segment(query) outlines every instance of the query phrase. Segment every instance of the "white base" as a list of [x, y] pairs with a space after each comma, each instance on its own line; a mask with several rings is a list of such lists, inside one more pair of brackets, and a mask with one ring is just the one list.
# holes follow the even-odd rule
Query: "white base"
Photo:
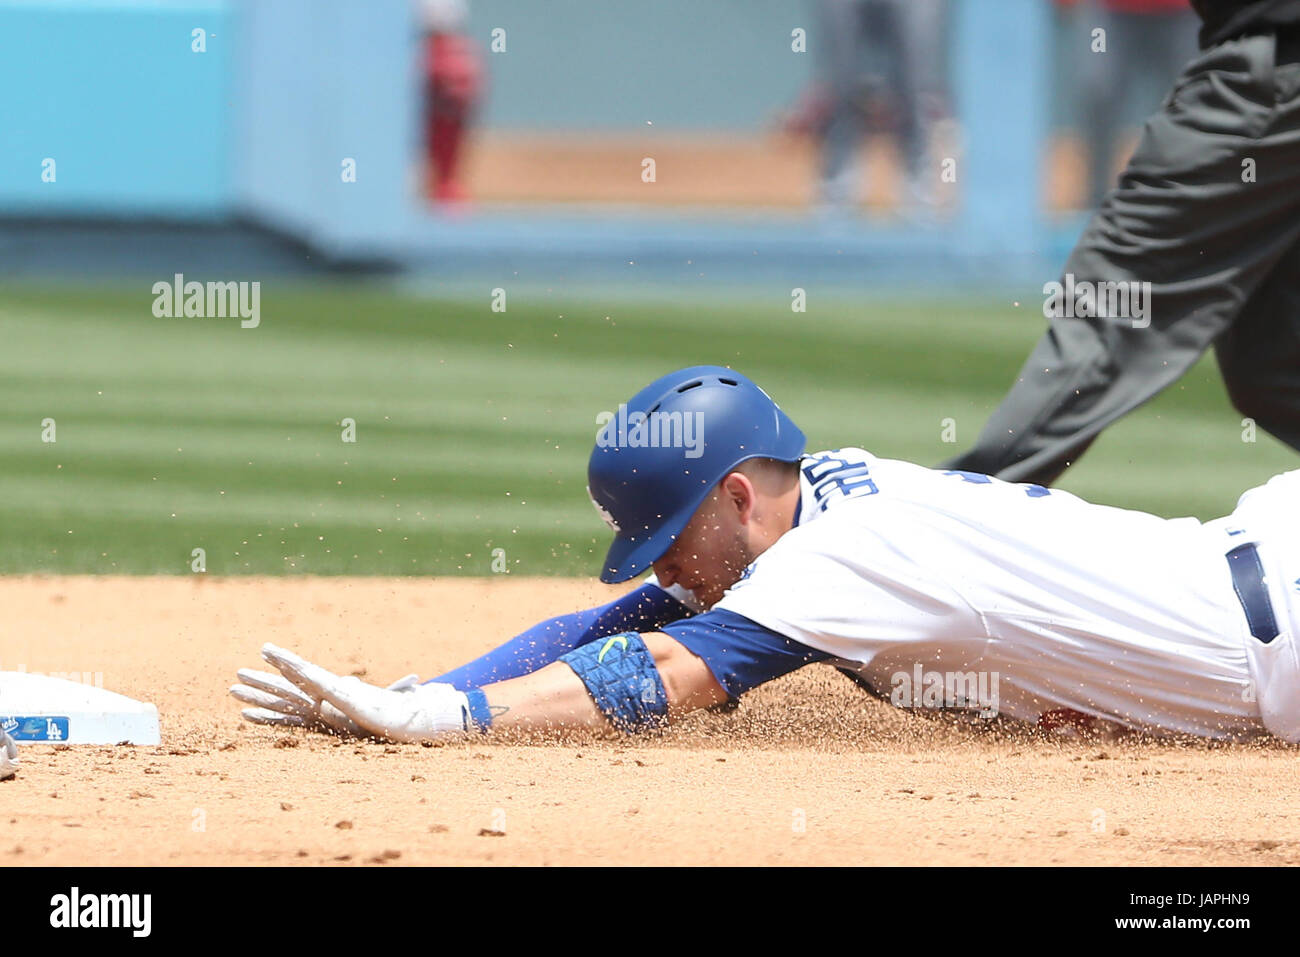
[[19, 672], [0, 672], [0, 724], [18, 743], [156, 745], [161, 743], [157, 707], [98, 687], [33, 673]]

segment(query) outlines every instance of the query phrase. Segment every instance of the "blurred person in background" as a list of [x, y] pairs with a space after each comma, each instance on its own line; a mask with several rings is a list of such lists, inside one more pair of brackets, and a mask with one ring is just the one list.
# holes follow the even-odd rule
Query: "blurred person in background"
[[461, 166], [467, 134], [477, 105], [483, 96], [484, 77], [480, 55], [465, 33], [468, 15], [465, 0], [419, 0], [418, 15], [422, 32], [423, 140], [429, 176], [428, 187], [434, 200], [440, 203], [459, 203], [467, 198]]
[[933, 207], [939, 172], [929, 161], [930, 136], [937, 121], [947, 114], [943, 72], [946, 0], [815, 0], [815, 81], [781, 123], [788, 134], [811, 136], [821, 144], [819, 201], [828, 211], [852, 208], [861, 201], [858, 155], [865, 134], [891, 128], [897, 136], [906, 175], [904, 206], [915, 210]]
[[[1186, 0], [1061, 0], [1062, 6], [1075, 7], [1073, 36], [1081, 56], [1086, 57], [1079, 74], [1083, 81], [1080, 89], [1082, 130], [1087, 156], [1087, 208], [1095, 208], [1115, 181], [1116, 153], [1130, 105], [1138, 106], [1143, 117], [1159, 104], [1160, 93], [1196, 54], [1199, 20]], [[1092, 30], [1104, 29], [1105, 50], [1096, 50]]]

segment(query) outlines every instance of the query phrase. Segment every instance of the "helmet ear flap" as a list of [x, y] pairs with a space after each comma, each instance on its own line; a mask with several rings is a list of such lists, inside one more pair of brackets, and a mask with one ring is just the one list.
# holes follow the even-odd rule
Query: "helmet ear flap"
[[591, 492], [590, 485], [587, 490], [590, 501], [602, 519], [611, 529], [616, 534], [620, 533], [621, 529], [611, 512], [599, 503]]

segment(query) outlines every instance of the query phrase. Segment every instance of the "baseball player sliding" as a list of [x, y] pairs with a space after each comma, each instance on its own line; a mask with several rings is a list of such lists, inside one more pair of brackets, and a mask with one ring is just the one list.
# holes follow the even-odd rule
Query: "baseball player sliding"
[[409, 677], [386, 689], [335, 674], [271, 644], [261, 652], [277, 672], [242, 670], [231, 694], [249, 705], [248, 720], [404, 741], [509, 728], [638, 730], [662, 725], [692, 710], [732, 701], [756, 686], [812, 662], [829, 661], [902, 706], [973, 708], [1035, 723], [1048, 714], [1075, 713], [1137, 729], [1235, 740], [1265, 734], [1300, 743], [1300, 666], [1293, 626], [1300, 593], [1300, 471], [1281, 475], [1242, 496], [1233, 514], [1204, 524], [1091, 504], [1065, 492], [878, 458], [857, 447], [806, 454], [804, 434], [760, 388], [735, 370], [701, 365], [663, 376], [632, 397], [599, 435], [589, 463], [589, 492], [615, 536], [600, 576], [605, 583], [626, 581], [654, 567], [649, 581], [608, 605], [544, 621], [478, 659], [424, 685]]

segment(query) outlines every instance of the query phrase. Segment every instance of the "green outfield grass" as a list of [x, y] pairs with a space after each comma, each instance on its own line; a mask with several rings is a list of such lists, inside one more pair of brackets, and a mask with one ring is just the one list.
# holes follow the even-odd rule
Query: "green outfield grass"
[[[498, 547], [513, 574], [590, 574], [608, 537], [584, 493], [585, 467], [600, 410], [612, 409], [649, 379], [679, 365], [730, 364], [760, 381], [805, 429], [814, 448], [859, 444], [880, 455], [933, 464], [972, 441], [1043, 327], [1036, 304], [988, 299], [814, 304], [806, 314], [792, 315], [787, 302], [663, 306], [514, 293], [505, 314], [490, 311], [487, 292], [476, 302], [429, 301], [363, 285], [283, 287], [265, 283], [258, 329], [241, 329], [236, 319], [154, 319], [147, 283], [137, 288], [0, 288], [0, 572], [190, 573], [192, 549], [203, 547], [210, 574], [490, 574]], [[1264, 434], [1252, 445], [1241, 440], [1241, 417], [1228, 404], [1211, 359], [1165, 395], [1109, 431], [1061, 485], [1097, 501], [1204, 519], [1229, 511], [1240, 491], [1298, 463], [1294, 454]], [[940, 441], [944, 418], [956, 420], [957, 445]], [[344, 417], [356, 419], [356, 444], [340, 440]], [[55, 419], [57, 442], [40, 440], [45, 418]]]

